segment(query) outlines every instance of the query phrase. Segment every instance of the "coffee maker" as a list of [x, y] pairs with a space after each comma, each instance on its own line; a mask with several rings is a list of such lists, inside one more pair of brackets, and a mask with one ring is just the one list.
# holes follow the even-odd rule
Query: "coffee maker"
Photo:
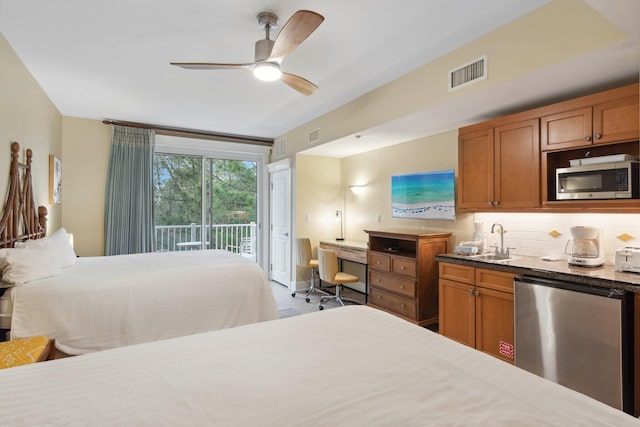
[[604, 264], [602, 241], [602, 235], [600, 230], [596, 227], [584, 226], [574, 226], [570, 228], [570, 233], [572, 237], [565, 246], [565, 253], [569, 255], [568, 264], [571, 265], [587, 267], [596, 267]]

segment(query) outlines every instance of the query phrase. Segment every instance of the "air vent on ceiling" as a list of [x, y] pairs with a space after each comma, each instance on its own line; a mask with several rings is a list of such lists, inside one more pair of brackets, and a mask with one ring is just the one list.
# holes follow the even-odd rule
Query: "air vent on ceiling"
[[319, 128], [318, 128], [309, 132], [308, 140], [309, 144], [311, 144], [319, 142], [321, 138], [321, 132]]
[[487, 56], [485, 55], [454, 69], [449, 71], [449, 91], [455, 90], [483, 80], [487, 79]]
[[285, 156], [287, 152], [287, 137], [285, 136], [283, 137], [277, 138], [274, 142], [274, 158], [279, 158]]

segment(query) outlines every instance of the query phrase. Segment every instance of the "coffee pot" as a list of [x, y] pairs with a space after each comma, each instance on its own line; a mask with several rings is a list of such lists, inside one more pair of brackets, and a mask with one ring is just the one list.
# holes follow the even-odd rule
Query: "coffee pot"
[[602, 246], [602, 236], [600, 231], [597, 227], [583, 226], [574, 226], [569, 228], [572, 239], [568, 241], [565, 246], [565, 253], [570, 255], [568, 262], [571, 265], [590, 267], [595, 267], [604, 264], [604, 260]]

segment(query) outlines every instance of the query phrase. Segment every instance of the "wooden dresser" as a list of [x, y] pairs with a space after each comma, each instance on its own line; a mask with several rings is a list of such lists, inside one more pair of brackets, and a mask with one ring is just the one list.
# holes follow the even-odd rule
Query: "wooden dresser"
[[421, 326], [438, 323], [438, 267], [434, 255], [448, 252], [451, 233], [445, 232], [412, 231], [404, 230], [364, 230], [369, 236], [368, 273], [369, 281], [369, 305], [384, 310]]

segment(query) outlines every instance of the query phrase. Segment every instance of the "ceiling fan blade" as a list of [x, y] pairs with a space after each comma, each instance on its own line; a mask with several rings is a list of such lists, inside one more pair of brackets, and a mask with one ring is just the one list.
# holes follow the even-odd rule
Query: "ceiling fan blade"
[[283, 82], [304, 95], [309, 96], [313, 94], [318, 88], [316, 85], [303, 78], [299, 76], [283, 72], [281, 78]]
[[171, 62], [170, 65], [178, 66], [185, 69], [196, 70], [215, 70], [238, 69], [244, 69], [251, 70], [255, 65], [255, 63], [237, 64], [210, 63], [180, 62]]
[[268, 61], [280, 61], [304, 41], [309, 35], [313, 33], [324, 20], [323, 16], [315, 12], [307, 10], [299, 10], [293, 14], [291, 18], [284, 25], [276, 38]]

